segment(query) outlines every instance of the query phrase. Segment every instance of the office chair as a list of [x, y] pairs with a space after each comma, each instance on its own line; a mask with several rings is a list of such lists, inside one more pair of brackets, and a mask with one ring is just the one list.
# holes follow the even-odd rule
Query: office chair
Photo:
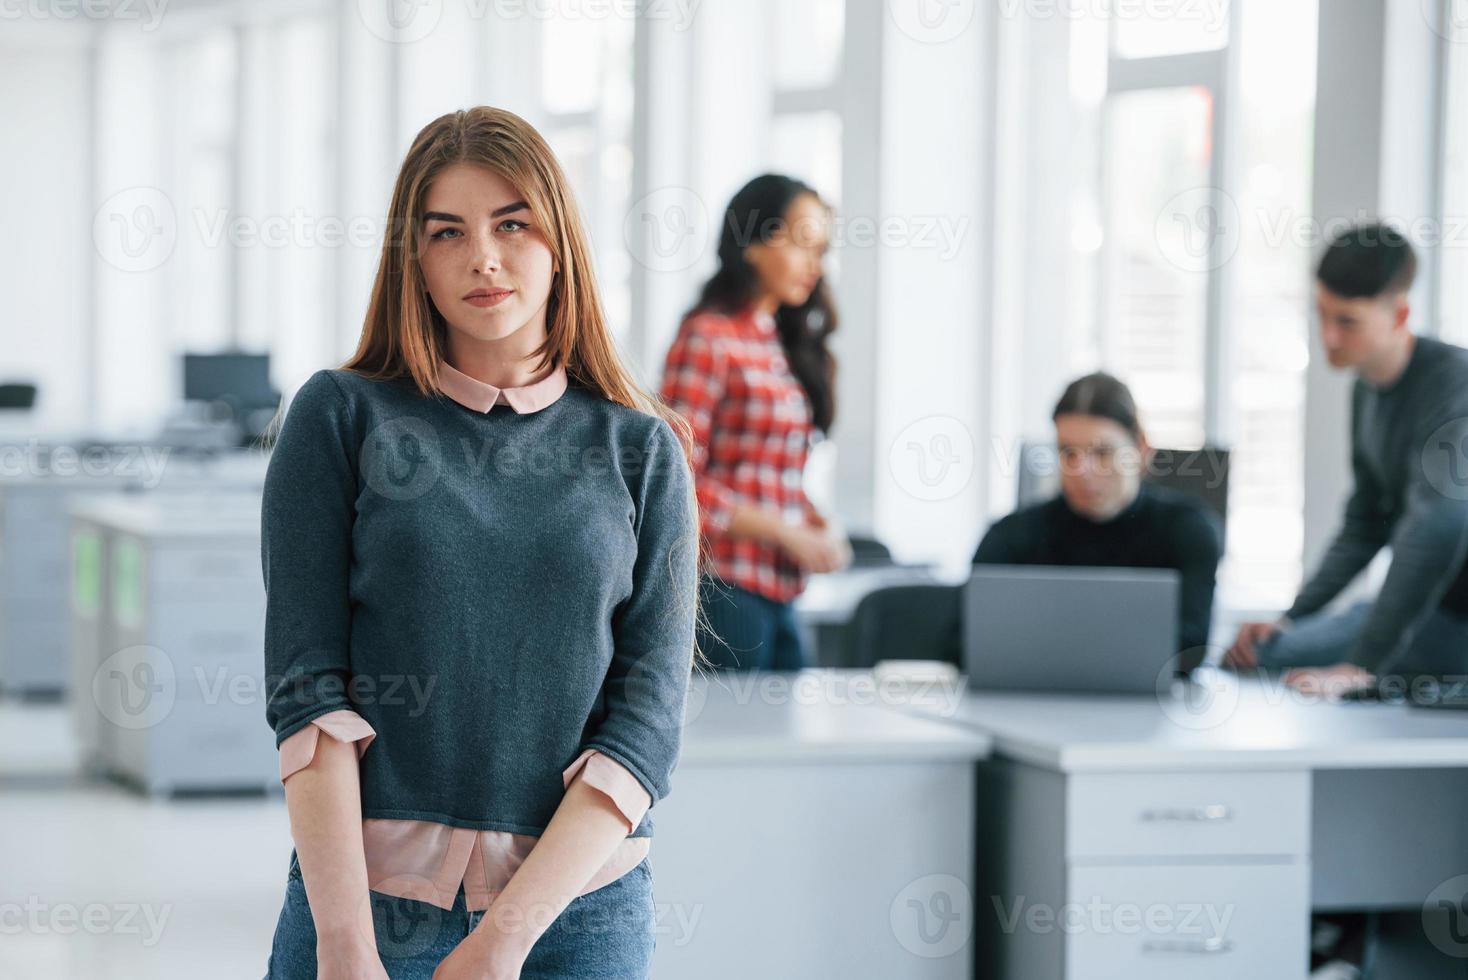
[[[1145, 479], [1152, 484], [1169, 488], [1201, 500], [1218, 516], [1221, 530], [1226, 531], [1231, 450], [1213, 447], [1187, 450], [1157, 449]], [[1022, 508], [1048, 500], [1060, 492], [1059, 464], [1054, 444], [1026, 443], [1021, 446], [1017, 479], [1017, 504]]]
[[962, 585], [904, 585], [882, 588], [869, 593], [860, 601], [848, 626], [851, 667], [870, 669], [880, 660], [937, 660], [961, 666], [960, 611]]
[[853, 535], [848, 538], [852, 552], [852, 567], [868, 567], [894, 564], [890, 550], [886, 545], [874, 538]]
[[1227, 449], [1205, 447], [1191, 450], [1156, 450], [1147, 478], [1148, 482], [1192, 496], [1206, 504], [1218, 516], [1220, 530], [1226, 533], [1226, 524], [1231, 453]]
[[0, 385], [0, 410], [27, 410], [33, 408], [37, 394], [37, 385], [28, 383], [5, 383]]

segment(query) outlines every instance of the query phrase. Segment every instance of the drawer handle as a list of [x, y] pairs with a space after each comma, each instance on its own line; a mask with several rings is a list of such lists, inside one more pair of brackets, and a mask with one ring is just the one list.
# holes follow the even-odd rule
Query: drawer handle
[[1166, 822], [1211, 823], [1230, 821], [1233, 817], [1232, 807], [1221, 804], [1213, 804], [1204, 806], [1188, 808], [1155, 809], [1143, 811], [1140, 818], [1144, 822]]
[[1230, 952], [1234, 949], [1233, 941], [1220, 937], [1212, 937], [1205, 940], [1171, 940], [1149, 941], [1142, 944], [1142, 953], [1151, 955], [1156, 954], [1214, 955]]

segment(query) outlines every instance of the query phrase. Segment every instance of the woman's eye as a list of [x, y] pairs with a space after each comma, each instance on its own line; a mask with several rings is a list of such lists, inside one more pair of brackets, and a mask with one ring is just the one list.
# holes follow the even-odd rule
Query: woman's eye
[[462, 233], [457, 228], [443, 228], [431, 234], [431, 238], [436, 240], [445, 238], [450, 235], [458, 235]]
[[517, 231], [528, 226], [528, 223], [514, 219], [507, 219], [499, 225], [499, 230], [504, 231]]

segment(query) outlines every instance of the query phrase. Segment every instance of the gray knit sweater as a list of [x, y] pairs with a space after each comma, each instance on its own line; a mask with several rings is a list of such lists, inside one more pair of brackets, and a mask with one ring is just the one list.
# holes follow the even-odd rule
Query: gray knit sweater
[[1393, 549], [1390, 570], [1349, 659], [1372, 672], [1403, 667], [1401, 659], [1433, 610], [1440, 609], [1468, 624], [1468, 473], [1468, 351], [1427, 337], [1418, 337], [1408, 366], [1398, 380], [1386, 388], [1375, 388], [1359, 378], [1354, 386], [1351, 406], [1352, 460], [1355, 485], [1341, 527], [1317, 569], [1286, 615], [1293, 620], [1319, 611], [1335, 598], [1384, 546]]
[[[481, 414], [443, 397], [423, 398], [409, 381], [372, 381], [343, 370], [320, 370], [305, 383], [290, 406], [269, 464], [262, 508], [262, 561], [267, 597], [265, 656], [268, 720], [279, 743], [320, 715], [345, 707], [357, 711], [378, 733], [360, 760], [363, 817], [427, 820], [463, 827], [539, 835], [565, 795], [560, 773], [585, 749], [593, 747], [627, 767], [656, 802], [667, 795], [678, 756], [694, 638], [697, 526], [690, 472], [676, 435], [663, 419], [615, 404], [574, 383], [551, 406], [523, 415], [504, 405]], [[652, 836], [650, 811], [631, 836]]]

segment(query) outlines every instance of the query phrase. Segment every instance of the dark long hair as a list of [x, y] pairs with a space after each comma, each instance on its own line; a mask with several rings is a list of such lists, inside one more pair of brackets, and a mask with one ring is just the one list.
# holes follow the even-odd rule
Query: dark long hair
[[1066, 414], [1077, 414], [1111, 420], [1125, 429], [1133, 441], [1139, 443], [1143, 437], [1136, 402], [1128, 386], [1116, 377], [1104, 372], [1096, 372], [1073, 381], [1064, 391], [1053, 412], [1052, 420]]
[[[755, 268], [744, 260], [744, 251], [751, 243], [768, 241], [784, 224], [791, 203], [803, 193], [822, 200], [812, 188], [795, 178], [766, 173], [749, 181], [733, 196], [725, 212], [718, 248], [719, 268], [703, 287], [697, 302], [685, 317], [708, 310], [733, 315], [745, 309], [760, 291]], [[835, 361], [826, 340], [837, 327], [837, 315], [824, 276], [804, 303], [797, 307], [781, 305], [775, 313], [777, 331], [791, 370], [806, 392], [814, 426], [828, 435], [835, 416]]]

